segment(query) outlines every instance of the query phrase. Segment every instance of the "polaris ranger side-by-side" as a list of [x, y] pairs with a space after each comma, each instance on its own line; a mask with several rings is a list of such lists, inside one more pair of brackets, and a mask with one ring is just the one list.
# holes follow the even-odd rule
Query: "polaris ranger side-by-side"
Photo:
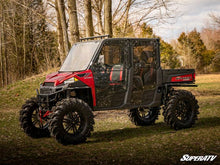
[[165, 122], [173, 128], [176, 129], [188, 128], [192, 126], [197, 118], [199, 107], [197, 101], [190, 91], [182, 90], [174, 90], [174, 87], [188, 87], [195, 86], [195, 69], [172, 69], [162, 70], [160, 64], [160, 44], [159, 39], [129, 38], [108, 38], [106, 39], [100, 38], [100, 40], [87, 40], [83, 42], [76, 43], [71, 49], [62, 66], [58, 72], [47, 75], [45, 80], [40, 86], [40, 91], [37, 90], [37, 97], [27, 100], [20, 112], [20, 120], [21, 126], [26, 134], [34, 138], [46, 137], [51, 135], [55, 137], [58, 142], [64, 144], [75, 144], [85, 142], [93, 130], [94, 120], [93, 111], [119, 109], [129, 109], [129, 118], [135, 125], [144, 126], [153, 124], [159, 115], [160, 107], [163, 107], [163, 113]]

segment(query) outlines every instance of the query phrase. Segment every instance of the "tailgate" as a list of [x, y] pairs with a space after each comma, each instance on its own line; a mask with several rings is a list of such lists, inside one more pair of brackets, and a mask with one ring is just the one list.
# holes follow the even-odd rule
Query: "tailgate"
[[162, 70], [163, 79], [163, 83], [191, 83], [195, 82], [195, 70], [193, 69], [164, 69], [166, 70]]

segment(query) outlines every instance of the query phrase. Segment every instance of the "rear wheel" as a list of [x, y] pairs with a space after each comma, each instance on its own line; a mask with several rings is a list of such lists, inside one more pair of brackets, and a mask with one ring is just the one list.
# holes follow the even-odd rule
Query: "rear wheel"
[[191, 92], [184, 90], [178, 90], [174, 91], [169, 100], [167, 104], [164, 109], [163, 116], [164, 114], [164, 121], [173, 128], [177, 130], [177, 129], [188, 128], [193, 127], [191, 126], [196, 123], [194, 122], [198, 119], [197, 116], [199, 113], [198, 108], [199, 110], [198, 102], [195, 98], [195, 97]]
[[31, 98], [31, 99], [26, 101], [26, 103], [22, 106], [22, 110], [20, 112], [20, 124], [26, 134], [31, 137], [34, 138], [49, 137], [50, 135], [48, 128], [48, 123], [45, 118], [44, 120], [41, 116], [41, 112], [37, 103], [37, 99], [35, 98]]
[[91, 135], [91, 131], [93, 131], [94, 119], [91, 108], [90, 108], [88, 104], [83, 101], [79, 99], [72, 98], [70, 99], [66, 99], [59, 102], [58, 102], [56, 107], [51, 117], [52, 117], [50, 123], [49, 127], [51, 134], [55, 137], [58, 142], [65, 145], [68, 144], [76, 144], [80, 143], [85, 142], [87, 138]]
[[129, 114], [128, 115], [130, 119], [132, 122], [133, 123], [138, 126], [145, 126], [154, 124], [155, 122], [158, 118], [159, 113], [160, 109], [160, 107], [150, 108], [151, 109], [145, 108], [139, 107], [141, 108], [137, 108], [129, 110]]

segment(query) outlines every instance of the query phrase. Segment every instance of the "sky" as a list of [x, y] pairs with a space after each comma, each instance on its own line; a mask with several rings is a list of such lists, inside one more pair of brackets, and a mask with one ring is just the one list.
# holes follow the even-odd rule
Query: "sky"
[[210, 13], [214, 13], [220, 15], [220, 0], [176, 0], [178, 4], [177, 9], [178, 7], [178, 14], [177, 18], [174, 19], [173, 23], [156, 26], [154, 28], [154, 32], [158, 35], [162, 37], [165, 41], [169, 42], [173, 39], [177, 39], [181, 33], [182, 32], [189, 32], [195, 28], [199, 31], [201, 31], [203, 27], [205, 27], [209, 19], [209, 15]]

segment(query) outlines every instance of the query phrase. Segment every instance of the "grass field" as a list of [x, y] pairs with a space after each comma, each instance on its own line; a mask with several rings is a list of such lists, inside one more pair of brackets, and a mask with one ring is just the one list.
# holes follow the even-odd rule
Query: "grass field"
[[9, 86], [0, 90], [0, 164], [153, 164], [180, 164], [180, 159], [184, 154], [195, 155], [218, 155], [216, 160], [211, 164], [220, 164], [220, 74], [201, 75], [197, 76], [197, 80], [198, 88], [186, 88], [195, 94], [199, 102], [200, 110], [199, 120], [193, 128], [175, 131], [166, 126], [161, 115], [154, 126], [140, 127], [135, 126], [129, 121], [125, 111], [117, 111], [95, 112], [95, 128], [91, 137], [84, 144], [64, 146], [56, 142], [54, 138], [32, 139], [26, 136], [20, 128], [18, 120], [19, 116], [19, 109], [26, 99], [35, 95], [35, 90], [44, 79], [45, 73], [36, 77], [32, 77]]

